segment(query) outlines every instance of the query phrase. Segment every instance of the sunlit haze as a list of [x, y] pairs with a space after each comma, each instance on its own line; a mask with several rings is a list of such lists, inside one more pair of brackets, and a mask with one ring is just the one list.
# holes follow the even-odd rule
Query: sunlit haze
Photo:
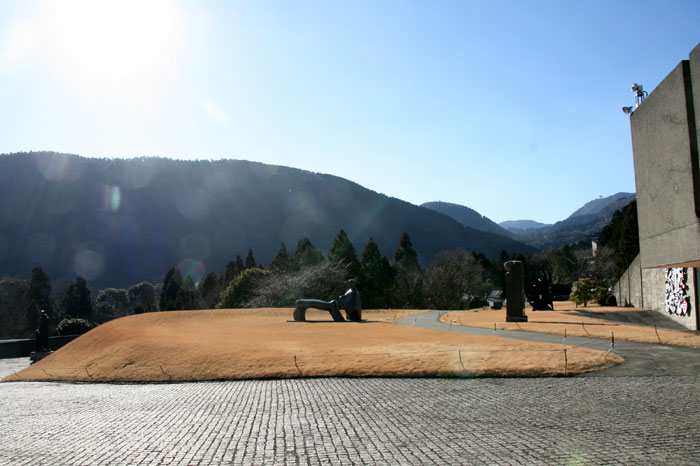
[[[620, 108], [634, 103], [631, 85], [638, 81], [650, 92], [700, 40], [697, 30], [700, 2], [420, 1], [293, 2], [125, 1], [60, 1], [0, 2], [0, 153], [51, 150], [93, 157], [160, 156], [191, 159], [237, 158], [343, 176], [368, 188], [416, 204], [438, 200], [466, 205], [497, 221], [528, 218], [546, 223], [561, 220], [590, 199], [635, 189], [629, 121]], [[118, 202], [119, 192], [109, 192], [109, 203]]]

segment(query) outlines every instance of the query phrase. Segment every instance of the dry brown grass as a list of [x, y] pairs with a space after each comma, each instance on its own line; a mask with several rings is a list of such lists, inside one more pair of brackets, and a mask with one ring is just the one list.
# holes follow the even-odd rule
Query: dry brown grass
[[651, 327], [627, 324], [584, 317], [575, 314], [577, 309], [592, 312], [613, 311], [617, 312], [640, 311], [636, 308], [610, 307], [602, 307], [595, 304], [577, 308], [573, 302], [555, 302], [555, 311], [532, 311], [528, 305], [526, 311], [529, 321], [522, 323], [505, 323], [506, 310], [492, 310], [488, 308], [466, 311], [456, 311], [447, 313], [442, 316], [442, 321], [446, 323], [486, 328], [495, 328], [502, 330], [527, 331], [561, 335], [578, 336], [610, 339], [613, 334], [615, 339], [648, 343], [657, 343], [693, 347], [700, 347], [700, 336], [696, 333], [659, 329]]
[[420, 311], [364, 311], [364, 323], [335, 323], [327, 321], [329, 314], [310, 310], [306, 319], [322, 319], [326, 322], [290, 322], [292, 309], [251, 309], [238, 310], [184, 311], [140, 314], [111, 321], [85, 334], [39, 362], [2, 380], [106, 382], [147, 382], [338, 376], [395, 376], [410, 377], [433, 376], [542, 376], [572, 374], [604, 368], [623, 361], [619, 356], [589, 349], [559, 345], [524, 342], [497, 337], [467, 335], [395, 325], [390, 323]]

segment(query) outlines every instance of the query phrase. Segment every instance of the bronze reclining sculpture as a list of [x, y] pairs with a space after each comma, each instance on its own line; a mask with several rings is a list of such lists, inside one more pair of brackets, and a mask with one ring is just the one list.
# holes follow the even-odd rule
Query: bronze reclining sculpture
[[340, 311], [340, 308], [344, 309], [348, 320], [358, 322], [362, 321], [362, 308], [360, 294], [358, 290], [353, 286], [343, 295], [331, 301], [325, 301], [314, 299], [300, 299], [296, 301], [296, 306], [294, 310], [294, 321], [306, 321], [305, 316], [307, 308], [313, 308], [328, 311], [332, 317], [334, 321], [339, 322], [345, 321]]

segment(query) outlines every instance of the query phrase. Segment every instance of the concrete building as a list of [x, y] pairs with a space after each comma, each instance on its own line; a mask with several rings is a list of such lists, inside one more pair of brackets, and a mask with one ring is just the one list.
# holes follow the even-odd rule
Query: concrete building
[[634, 160], [639, 230], [640, 254], [616, 285], [615, 290], [619, 304], [627, 303], [665, 313], [683, 325], [694, 330], [698, 329], [700, 262], [700, 161], [698, 153], [698, 142], [700, 131], [700, 43], [690, 53], [689, 60], [682, 60], [630, 115]]

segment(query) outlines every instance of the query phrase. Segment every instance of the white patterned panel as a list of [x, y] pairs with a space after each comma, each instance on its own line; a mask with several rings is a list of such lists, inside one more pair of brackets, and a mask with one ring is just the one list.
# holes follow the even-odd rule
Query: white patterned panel
[[667, 268], [665, 272], [665, 302], [667, 312], [681, 316], [685, 316], [690, 315], [690, 302], [686, 283], [687, 275], [687, 270], [684, 268]]

